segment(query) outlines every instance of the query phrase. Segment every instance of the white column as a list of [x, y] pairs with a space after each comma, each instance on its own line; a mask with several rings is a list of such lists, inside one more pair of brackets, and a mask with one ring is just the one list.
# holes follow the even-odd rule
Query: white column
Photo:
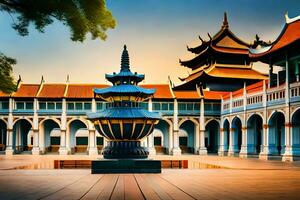
[[290, 90], [289, 75], [289, 64], [288, 57], [286, 54], [286, 63], [285, 61], [286, 68], [285, 66], [286, 72], [286, 79], [285, 88], [285, 92], [286, 106], [289, 106], [290, 98]]
[[[147, 140], [148, 144], [147, 143], [149, 155], [156, 155], [156, 151], [154, 145], [154, 134], [152, 133], [148, 136]], [[153, 110], [153, 106], [151, 97], [148, 102], [148, 108], [149, 112], [152, 112]]]
[[13, 100], [11, 97], [9, 100], [9, 113], [8, 118], [7, 135], [7, 146], [5, 151], [6, 155], [13, 155], [15, 151], [14, 147], [13, 146], [13, 114], [12, 116], [13, 108]]
[[96, 112], [97, 111], [97, 107], [95, 99], [93, 97], [92, 102], [92, 112]]
[[178, 119], [178, 104], [177, 99], [174, 99], [174, 106], [173, 123], [173, 146], [171, 154], [175, 156], [177, 155], [181, 155], [181, 149], [179, 147], [179, 139], [178, 132], [179, 134]]
[[63, 99], [62, 102], [62, 107], [61, 124], [61, 132], [60, 143], [59, 154], [62, 155], [66, 155], [70, 153], [70, 150], [67, 145], [68, 137], [69, 137], [67, 133], [67, 128], [66, 110], [66, 99]]
[[98, 151], [96, 143], [96, 138], [95, 129], [91, 129], [90, 131], [89, 129], [89, 141], [88, 154], [91, 155], [98, 155]]
[[205, 146], [205, 122], [204, 111], [205, 113], [204, 106], [204, 98], [201, 98], [200, 105], [200, 117], [199, 121], [200, 135], [199, 140], [200, 138], [200, 145], [198, 150], [198, 154], [201, 155], [207, 155], [207, 150]]
[[218, 154], [220, 156], [224, 156], [226, 152], [225, 147], [225, 138], [224, 129], [222, 126], [220, 129], [220, 141], [219, 145]]
[[248, 152], [248, 134], [247, 127], [242, 127], [242, 141], [241, 148], [239, 156], [243, 158], [245, 158], [249, 157]]
[[266, 124], [264, 124], [263, 127], [263, 143], [259, 157], [259, 159], [266, 160], [268, 160], [270, 158], [269, 141], [269, 126]]
[[36, 99], [34, 99], [33, 110], [34, 108], [33, 121], [33, 144], [32, 153], [33, 155], [37, 155], [41, 154], [41, 152], [39, 146], [39, 126], [37, 110], [38, 110], [38, 100]]
[[229, 145], [228, 152], [228, 156], [234, 156], [235, 154], [235, 145], [234, 138], [235, 140], [234, 135], [235, 131], [234, 128], [230, 128], [229, 131]]

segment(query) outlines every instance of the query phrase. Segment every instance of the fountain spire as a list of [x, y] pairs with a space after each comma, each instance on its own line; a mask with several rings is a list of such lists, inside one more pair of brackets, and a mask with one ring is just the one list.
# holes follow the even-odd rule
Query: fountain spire
[[121, 58], [121, 72], [124, 71], [130, 71], [130, 67], [129, 56], [127, 49], [127, 47], [125, 44], [124, 47]]

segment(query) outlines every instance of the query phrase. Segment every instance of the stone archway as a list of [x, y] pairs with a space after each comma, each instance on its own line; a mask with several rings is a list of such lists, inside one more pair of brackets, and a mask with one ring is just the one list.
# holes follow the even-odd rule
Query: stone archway
[[229, 150], [229, 154], [234, 155], [238, 154], [240, 152], [242, 143], [242, 122], [240, 118], [236, 117], [232, 120], [230, 135], [230, 140], [229, 145], [230, 143]]
[[269, 130], [269, 139], [268, 137], [269, 143], [269, 148], [270, 154], [275, 155], [280, 155], [284, 154], [285, 148], [285, 117], [283, 113], [281, 112], [274, 112], [271, 116], [268, 122]]
[[7, 125], [5, 121], [1, 119], [0, 120], [0, 151], [5, 151], [7, 144], [6, 145], [7, 137]]
[[247, 152], [250, 154], [260, 154], [261, 150], [261, 146], [263, 143], [263, 120], [261, 116], [257, 114], [252, 114], [254, 115], [251, 115], [247, 122]]
[[188, 119], [189, 120], [185, 120], [184, 122], [180, 124], [179, 129], [178, 138], [179, 136], [179, 146], [183, 154], [184, 153], [194, 153], [195, 151], [195, 141], [196, 125], [192, 120]]
[[54, 153], [58, 153], [58, 151], [60, 147], [61, 135], [60, 126], [58, 122], [54, 119], [48, 118], [50, 119], [45, 119], [40, 122], [39, 131], [40, 129], [40, 148], [43, 153], [51, 152]]
[[15, 153], [19, 153], [28, 152], [28, 154], [31, 150], [33, 145], [33, 140], [28, 140], [29, 137], [27, 136], [31, 133], [32, 129], [32, 124], [29, 120], [25, 119], [19, 119], [15, 121], [13, 127], [13, 149], [15, 149]]
[[218, 152], [219, 142], [220, 127], [219, 122], [215, 120], [212, 120], [208, 122], [205, 127], [205, 146], [207, 149], [208, 153], [216, 153]]
[[87, 126], [84, 122], [79, 119], [75, 119], [68, 123], [68, 128], [70, 140], [70, 144], [71, 152], [74, 153], [85, 153], [87, 152], [89, 132]]
[[299, 156], [300, 142], [300, 108], [294, 112], [292, 116], [291, 123], [292, 121], [292, 145], [294, 151], [295, 149], [297, 153], [294, 153], [298, 156]]
[[153, 141], [156, 152], [156, 154], [163, 154], [167, 153], [167, 149], [171, 148], [170, 147], [169, 140], [170, 127], [169, 123], [164, 120], [160, 120], [159, 123], [154, 126], [153, 137], [154, 135], [154, 141]]

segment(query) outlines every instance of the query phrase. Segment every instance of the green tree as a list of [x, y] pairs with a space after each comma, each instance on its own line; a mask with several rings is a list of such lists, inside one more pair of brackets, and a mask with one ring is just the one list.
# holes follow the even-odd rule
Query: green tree
[[12, 66], [16, 64], [16, 60], [12, 58], [8, 57], [1, 53], [0, 54], [0, 91], [9, 94], [14, 91], [15, 91], [16, 87], [16, 85], [14, 79], [12, 75]]
[[[25, 36], [29, 34], [28, 28], [31, 23], [38, 31], [43, 33], [46, 26], [50, 25], [56, 20], [60, 21], [70, 29], [70, 37], [72, 41], [78, 41], [83, 42], [86, 38], [87, 34], [91, 34], [91, 39], [97, 39], [106, 40], [106, 30], [115, 28], [116, 22], [111, 13], [106, 7], [105, 0], [0, 0], [0, 11], [4, 11], [8, 13], [12, 16], [13, 22], [12, 26], [21, 36]], [[1, 68], [0, 90], [5, 91], [11, 91], [12, 84], [14, 84], [12, 76], [12, 68], [8, 68], [2, 65], [5, 63], [11, 63], [10, 66], [16, 63], [14, 59], [12, 59], [1, 54], [0, 60]], [[4, 79], [3, 80], [2, 75], [10, 76]], [[7, 84], [6, 81], [12, 81]], [[1, 71], [6, 70], [8, 71]]]

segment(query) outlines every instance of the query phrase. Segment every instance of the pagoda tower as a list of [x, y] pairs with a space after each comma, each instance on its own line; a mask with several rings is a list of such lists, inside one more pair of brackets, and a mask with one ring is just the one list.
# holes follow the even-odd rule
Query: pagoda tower
[[128, 52], [125, 44], [121, 59], [121, 68], [119, 73], [106, 74], [106, 79], [112, 83], [111, 87], [100, 89], [94, 89], [94, 93], [95, 97], [99, 97], [108, 102], [105, 110], [88, 114], [88, 119], [93, 122], [97, 131], [108, 140], [108, 145], [104, 148], [103, 153], [104, 158], [113, 159], [148, 158], [148, 151], [140, 145], [140, 140], [152, 133], [154, 126], [158, 122], [161, 117], [158, 113], [150, 112], [139, 106], [139, 102], [145, 101], [155, 93], [155, 89], [146, 89], [138, 86], [138, 83], [144, 79], [144, 75], [131, 72]]
[[222, 26], [219, 32], [216, 33], [213, 37], [208, 33], [209, 40], [205, 40], [200, 37], [201, 43], [199, 46], [193, 48], [187, 47], [188, 51], [195, 54], [194, 58], [190, 60], [184, 61], [179, 60], [181, 65], [192, 70], [191, 74], [189, 76], [179, 79], [185, 82], [173, 89], [177, 90], [196, 90], [196, 85], [201, 85], [204, 89], [206, 88], [213, 91], [232, 91], [243, 87], [244, 83], [251, 84], [267, 78], [265, 75], [253, 69], [249, 57], [249, 49], [251, 45], [241, 40], [229, 29], [229, 25], [226, 13], [224, 13], [224, 18]]

